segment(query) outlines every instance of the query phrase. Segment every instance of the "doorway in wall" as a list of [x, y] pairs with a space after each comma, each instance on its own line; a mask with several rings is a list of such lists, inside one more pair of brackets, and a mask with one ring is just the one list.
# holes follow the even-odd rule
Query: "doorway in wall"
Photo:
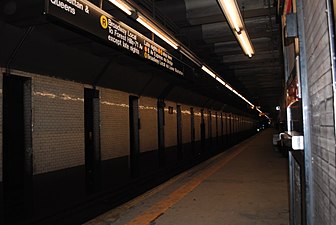
[[86, 187], [87, 193], [91, 193], [96, 191], [100, 186], [101, 181], [100, 176], [100, 140], [100, 110], [99, 91], [94, 89], [84, 88], [84, 122], [85, 130], [84, 128], [85, 136], [85, 157]]
[[31, 111], [31, 79], [29, 78], [11, 75], [5, 75], [3, 78], [3, 199], [5, 224], [10, 224], [17, 220], [20, 220], [27, 215], [29, 215], [32, 209], [32, 198], [33, 194], [32, 189], [32, 177], [33, 173], [32, 160], [32, 126], [31, 120], [32, 116]]

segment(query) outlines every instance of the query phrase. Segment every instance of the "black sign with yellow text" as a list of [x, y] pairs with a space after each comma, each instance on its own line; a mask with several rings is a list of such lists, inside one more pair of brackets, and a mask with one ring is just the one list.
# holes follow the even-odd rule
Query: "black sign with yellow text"
[[162, 47], [125, 24], [119, 21], [98, 7], [85, 0], [46, 0], [46, 14], [61, 20], [93, 35], [103, 40], [107, 43], [121, 48], [141, 57], [149, 60], [171, 71], [180, 75], [183, 75], [183, 66], [181, 62], [175, 59]]

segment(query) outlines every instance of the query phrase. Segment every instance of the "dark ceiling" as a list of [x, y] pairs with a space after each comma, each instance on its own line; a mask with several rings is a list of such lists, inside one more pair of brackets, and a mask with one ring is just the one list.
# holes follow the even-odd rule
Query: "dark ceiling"
[[[168, 75], [162, 76], [162, 69], [137, 59], [118, 49], [109, 47], [70, 27], [60, 26], [44, 16], [44, 0], [6, 0], [0, 3], [1, 13], [0, 27], [1, 31], [0, 41], [2, 52], [0, 59], [0, 64], [43, 74], [63, 74], [63, 78], [115, 88], [138, 94], [146, 94], [151, 96], [170, 95], [180, 99], [182, 95], [190, 97], [184, 101], [191, 102], [192, 95], [173, 90], [183, 88], [207, 97], [200, 105], [211, 102], [215, 105], [227, 104], [244, 110], [248, 105], [199, 69], [187, 68], [184, 78]], [[229, 28], [216, 0], [136, 0], [132, 2], [164, 26], [180, 41], [197, 55], [204, 62], [208, 65], [255, 105], [260, 105], [262, 111], [269, 112], [271, 117], [276, 117], [275, 106], [279, 105], [279, 101], [281, 97], [283, 82], [279, 27], [276, 21], [276, 9], [273, 0], [238, 0], [245, 22], [246, 26], [255, 49], [255, 54], [251, 59], [244, 55], [233, 34]], [[152, 35], [140, 25], [113, 6], [108, 1], [104, 1], [103, 9], [120, 20], [149, 37]], [[110, 76], [118, 71], [124, 76]], [[22, 39], [27, 36], [24, 43], [20, 46]], [[98, 0], [90, 2], [98, 4]], [[138, 74], [135, 78], [134, 72]]]
[[162, 20], [175, 35], [180, 40], [227, 81], [235, 87], [242, 93], [253, 103], [261, 106], [262, 111], [269, 112], [273, 118], [276, 114], [275, 108], [279, 103], [283, 88], [283, 67], [281, 58], [281, 43], [279, 29], [279, 25], [276, 18], [276, 7], [277, 3], [273, 0], [237, 0], [243, 16], [247, 30], [255, 49], [255, 54], [251, 59], [244, 55], [225, 19], [216, 0], [136, 0], [137, 4], [146, 9], [151, 13], [153, 17], [165, 17]]

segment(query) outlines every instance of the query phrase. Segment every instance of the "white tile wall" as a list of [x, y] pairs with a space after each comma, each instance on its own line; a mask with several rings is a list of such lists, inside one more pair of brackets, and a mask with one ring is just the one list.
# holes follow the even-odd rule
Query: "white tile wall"
[[33, 89], [32, 97], [33, 105], [33, 138], [34, 174], [39, 174], [76, 166], [84, 164], [84, 93], [84, 89], [83, 85], [76, 83], [48, 77], [40, 76], [34, 76], [32, 81]]
[[140, 152], [144, 152], [158, 149], [158, 137], [157, 116], [157, 99], [146, 97], [140, 97], [139, 102], [139, 106], [140, 122], [141, 128], [139, 132], [140, 140]]
[[101, 100], [101, 159], [106, 160], [118, 157], [129, 155], [130, 148], [129, 131], [129, 94], [124, 92], [104, 88], [100, 88]]

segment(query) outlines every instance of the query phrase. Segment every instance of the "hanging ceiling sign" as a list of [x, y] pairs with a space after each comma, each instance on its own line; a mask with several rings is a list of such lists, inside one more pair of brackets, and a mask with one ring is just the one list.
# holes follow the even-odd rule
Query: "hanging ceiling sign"
[[119, 47], [139, 56], [155, 63], [179, 75], [183, 75], [183, 66], [181, 62], [176, 59], [165, 49], [140, 33], [120, 21], [119, 21], [109, 14], [93, 4], [85, 0], [46, 0], [46, 14], [74, 26], [99, 38], [107, 43], [107, 44]]

